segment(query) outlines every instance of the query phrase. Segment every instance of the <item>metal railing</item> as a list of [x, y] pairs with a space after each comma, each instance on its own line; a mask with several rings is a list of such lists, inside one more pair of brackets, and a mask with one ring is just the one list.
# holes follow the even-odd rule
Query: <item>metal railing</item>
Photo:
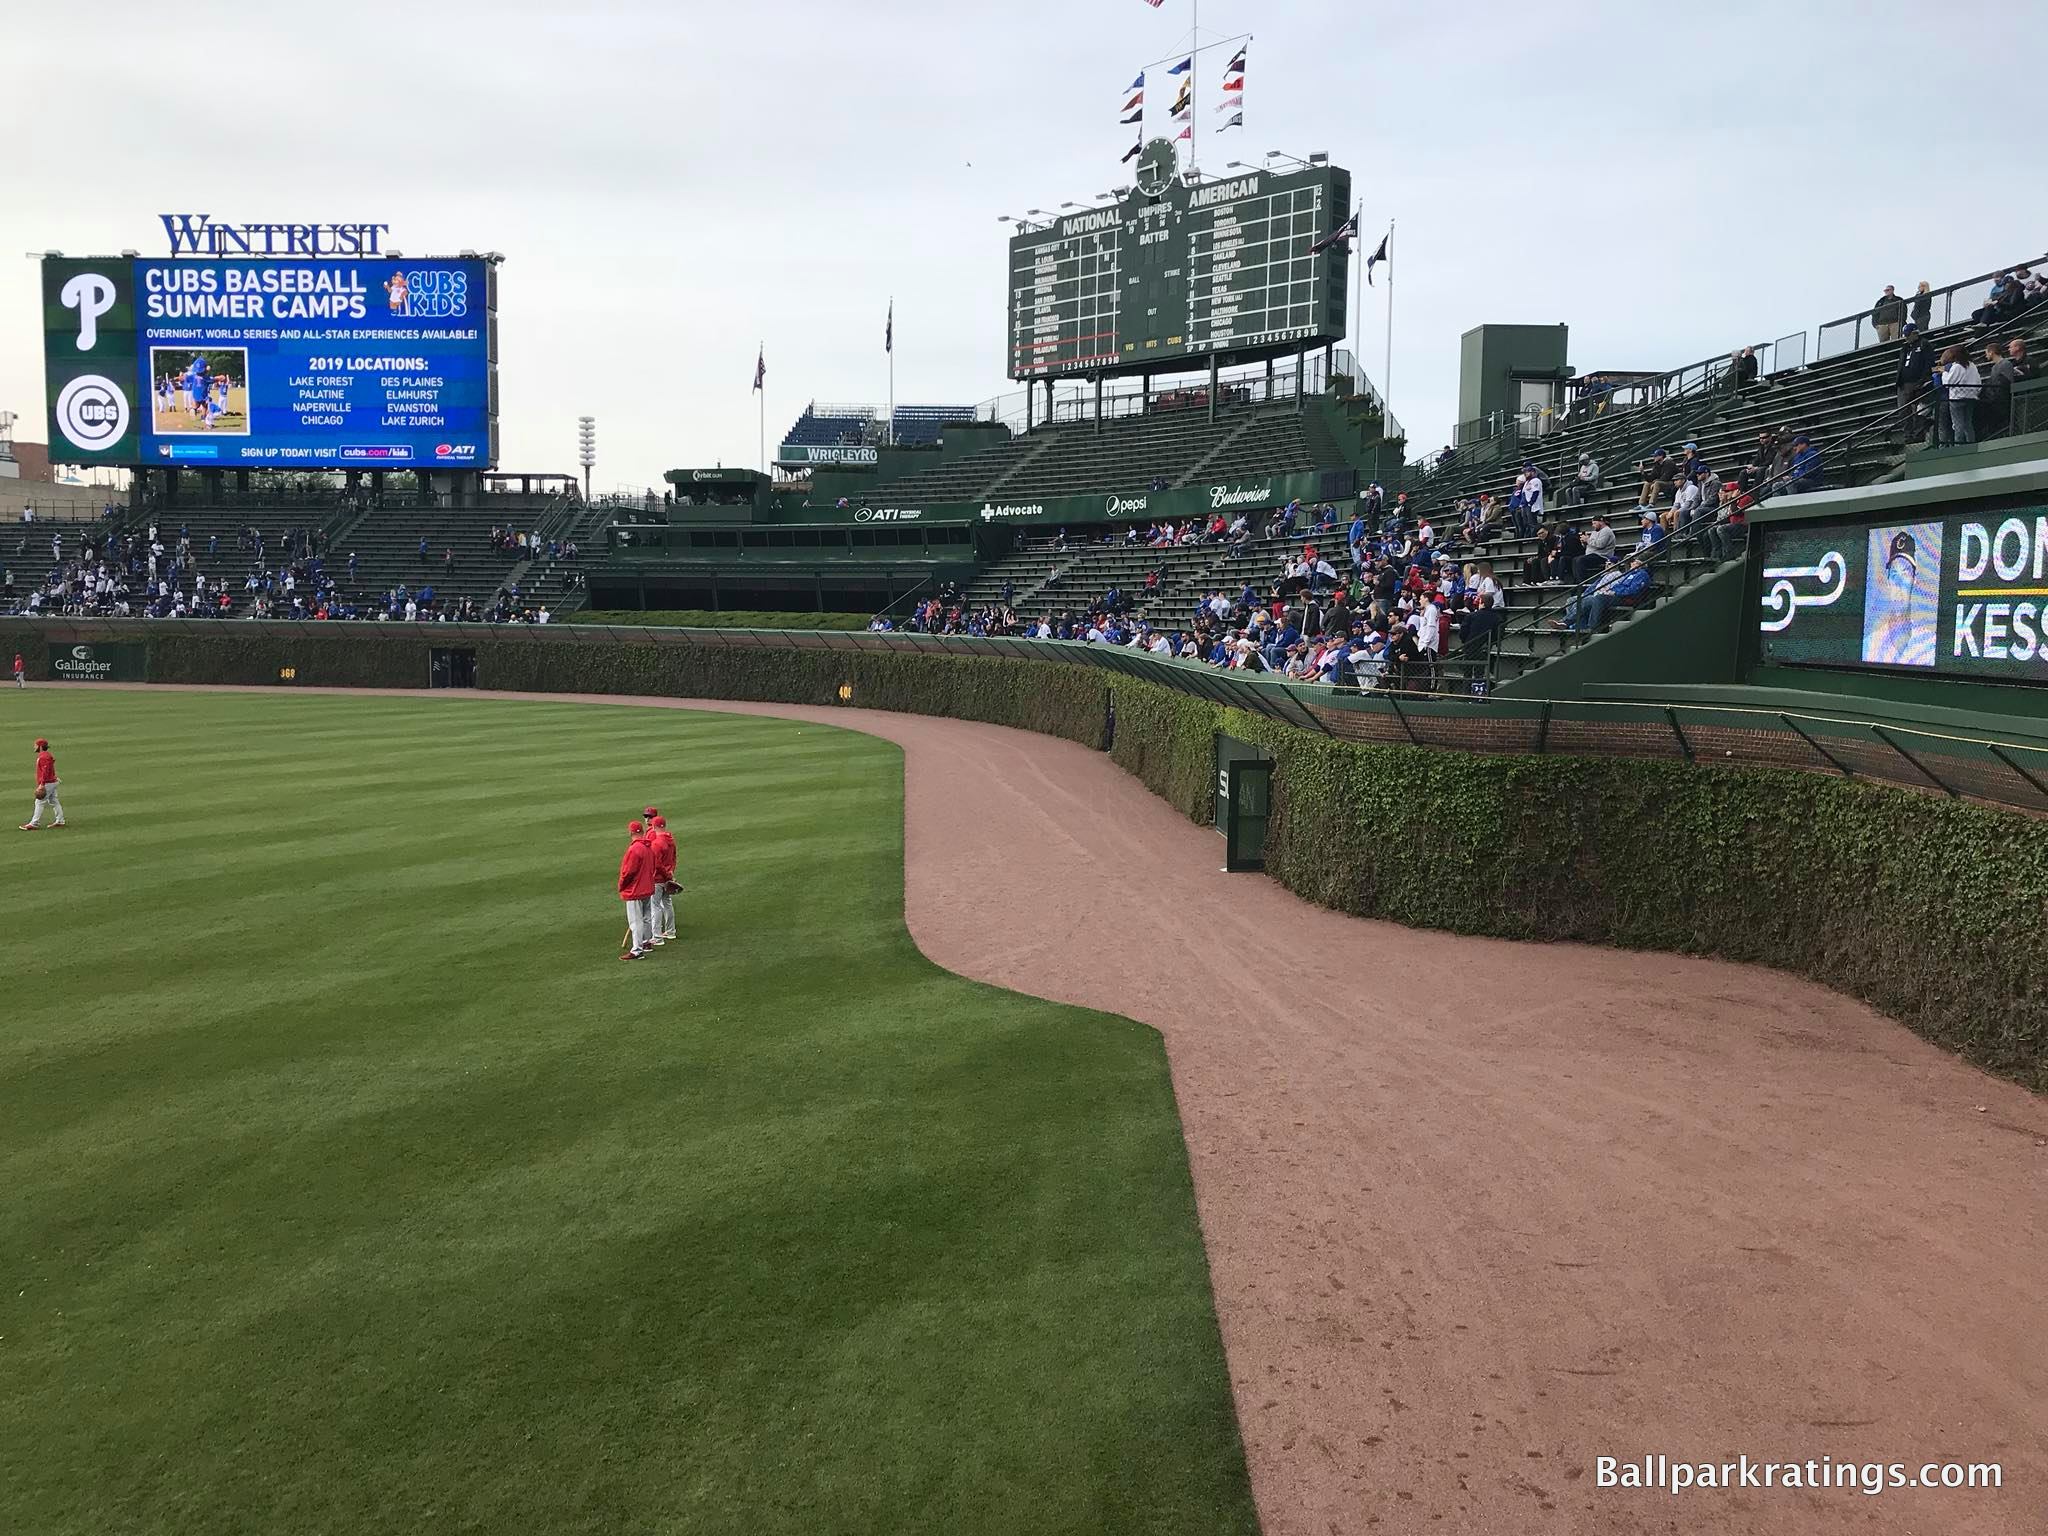
[[[1053, 408], [1049, 424], [1044, 416], [1042, 393], [1034, 403], [1026, 390], [998, 396], [976, 406], [977, 420], [1000, 422], [1021, 433], [1028, 423], [1037, 426], [1134, 418], [1142, 414], [1206, 407], [1209, 375], [1204, 371], [1158, 376], [1148, 394], [1144, 381], [1126, 376], [1104, 381], [1099, 419], [1093, 381], [1057, 378], [1053, 383]], [[1400, 425], [1385, 408], [1384, 398], [1349, 351], [1338, 349], [1327, 362], [1321, 347], [1309, 352], [1298, 369], [1294, 356], [1275, 359], [1270, 381], [1263, 364], [1221, 370], [1218, 379], [1218, 407], [1227, 409], [1293, 400], [1328, 392], [1336, 381], [1347, 382], [1351, 394], [1370, 400], [1382, 415], [1386, 437], [1401, 437]]]
[[[2018, 269], [2048, 267], [2048, 254], [1922, 293], [1899, 295], [1903, 309], [1900, 320], [1916, 324], [1923, 333], [1965, 321], [1988, 299], [1993, 284], [2000, 276]], [[1816, 333], [1815, 359], [1821, 361], [1881, 343], [1871, 309], [1820, 324]]]
[[[1710, 382], [1726, 372], [1735, 352], [1721, 352], [1695, 363], [1644, 378], [1628, 380], [1565, 405], [1538, 405], [1514, 412], [1501, 411], [1455, 424], [1452, 446], [1463, 451], [1501, 439], [1537, 439], [1589, 419], [1661, 404], [1670, 394], [1688, 392], [1703, 377]], [[1997, 276], [2025, 267], [2048, 268], [2048, 254], [1918, 295], [1901, 295], [1905, 320], [1915, 320], [1923, 306], [1928, 318], [1919, 322], [1922, 332], [1957, 324], [1983, 305]], [[1881, 343], [1869, 310], [1818, 325], [1814, 335], [1813, 360], [1822, 361]], [[1747, 344], [1758, 359], [1761, 378], [1807, 365], [1807, 334], [1803, 329], [1769, 342]], [[1467, 455], [1467, 468], [1480, 461]], [[1427, 461], [1417, 460], [1427, 473]]]

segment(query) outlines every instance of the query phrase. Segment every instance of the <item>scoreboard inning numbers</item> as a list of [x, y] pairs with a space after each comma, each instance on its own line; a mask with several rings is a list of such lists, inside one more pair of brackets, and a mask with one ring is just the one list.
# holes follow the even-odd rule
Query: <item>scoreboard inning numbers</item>
[[1170, 173], [1171, 146], [1155, 144], [1140, 163], [1139, 186], [1120, 203], [1054, 220], [1050, 227], [1014, 236], [1009, 245], [1009, 374], [1014, 379], [1112, 371], [1217, 354], [1223, 361], [1240, 361], [1340, 339], [1347, 330], [1349, 254], [1341, 244], [1310, 253], [1350, 212], [1350, 174], [1330, 166], [1282, 174], [1259, 171], [1186, 186]]

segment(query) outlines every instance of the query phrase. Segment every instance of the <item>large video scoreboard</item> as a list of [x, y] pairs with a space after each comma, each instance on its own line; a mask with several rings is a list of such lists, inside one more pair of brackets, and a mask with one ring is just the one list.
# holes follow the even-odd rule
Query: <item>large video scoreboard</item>
[[1347, 331], [1349, 253], [1341, 242], [1312, 255], [1312, 247], [1350, 216], [1350, 173], [1327, 165], [1280, 174], [1255, 170], [1230, 179], [1185, 184], [1175, 173], [1172, 145], [1156, 140], [1139, 161], [1138, 184], [1121, 203], [1060, 218], [1045, 228], [1014, 235], [1009, 246], [1009, 373], [1014, 380], [1132, 369], [1217, 354], [1220, 361], [1243, 361], [1341, 338]]
[[162, 467], [483, 469], [497, 461], [495, 266], [484, 258], [50, 258], [43, 261], [44, 335], [53, 460]]

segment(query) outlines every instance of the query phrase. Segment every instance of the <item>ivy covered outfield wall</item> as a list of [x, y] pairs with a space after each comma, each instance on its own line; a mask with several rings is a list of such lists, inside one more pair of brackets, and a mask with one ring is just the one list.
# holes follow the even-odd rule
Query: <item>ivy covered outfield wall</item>
[[[1113, 708], [1113, 759], [1194, 822], [1211, 819], [1216, 731], [1262, 745], [1276, 761], [1266, 871], [1304, 899], [1348, 913], [1501, 938], [1576, 940], [1762, 962], [1860, 998], [1985, 1068], [2048, 1092], [2048, 821], [1816, 774], [1620, 757], [1492, 756], [1415, 746], [1354, 744], [1140, 679], [1057, 661], [780, 647], [758, 649], [464, 636], [488, 688], [850, 704], [1008, 725], [1101, 747]], [[306, 638], [151, 630], [151, 681], [277, 683], [280, 664], [293, 665], [299, 685], [424, 686], [426, 647], [417, 635]]]

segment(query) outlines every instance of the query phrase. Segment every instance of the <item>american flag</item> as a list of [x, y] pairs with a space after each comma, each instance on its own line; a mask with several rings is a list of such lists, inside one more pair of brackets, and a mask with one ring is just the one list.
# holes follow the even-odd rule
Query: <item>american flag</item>
[[765, 373], [765, 350], [757, 352], [757, 364], [752, 387], [753, 391], [760, 391], [764, 389]]

